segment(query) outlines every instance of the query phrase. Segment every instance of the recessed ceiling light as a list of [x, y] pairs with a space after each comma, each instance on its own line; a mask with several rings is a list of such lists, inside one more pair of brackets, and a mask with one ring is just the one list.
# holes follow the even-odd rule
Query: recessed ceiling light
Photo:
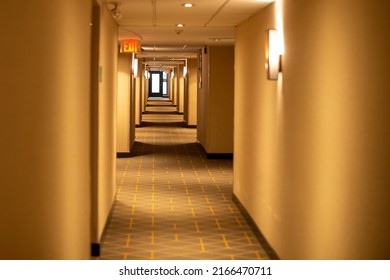
[[185, 27], [184, 26], [184, 24], [180, 23], [176, 25], [176, 27], [181, 28]]
[[190, 8], [195, 6], [195, 5], [191, 3], [186, 3], [181, 5], [185, 6], [183, 7]]

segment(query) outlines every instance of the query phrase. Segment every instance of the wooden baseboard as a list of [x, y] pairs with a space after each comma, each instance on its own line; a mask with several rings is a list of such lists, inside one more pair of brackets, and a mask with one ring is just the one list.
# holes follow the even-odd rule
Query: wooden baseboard
[[91, 246], [91, 256], [94, 257], [99, 257], [100, 255], [100, 244], [98, 243], [92, 243]]
[[118, 153], [117, 154], [117, 158], [129, 158], [131, 157], [131, 153], [129, 152], [120, 152]]
[[206, 153], [207, 157], [207, 159], [233, 159], [233, 153]]
[[202, 150], [205, 154], [207, 159], [233, 159], [233, 153], [208, 153], [202, 144], [198, 141], [197, 143], [201, 148]]

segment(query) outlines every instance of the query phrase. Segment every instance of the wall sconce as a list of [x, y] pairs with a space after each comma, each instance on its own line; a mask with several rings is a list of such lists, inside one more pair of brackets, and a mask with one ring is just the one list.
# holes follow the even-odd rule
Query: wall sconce
[[183, 69], [183, 78], [186, 78], [187, 74], [187, 70], [188, 72], [187, 67], [188, 66], [184, 66]]
[[134, 58], [133, 61], [133, 73], [134, 77], [137, 77], [138, 73], [138, 59]]
[[269, 29], [265, 32], [267, 32], [266, 37], [266, 46], [265, 50], [266, 60], [266, 65], [265, 65], [267, 73], [267, 78], [270, 80], [278, 80], [278, 76], [280, 71], [282, 71], [281, 58], [281, 53], [280, 42], [278, 32], [276, 29]]

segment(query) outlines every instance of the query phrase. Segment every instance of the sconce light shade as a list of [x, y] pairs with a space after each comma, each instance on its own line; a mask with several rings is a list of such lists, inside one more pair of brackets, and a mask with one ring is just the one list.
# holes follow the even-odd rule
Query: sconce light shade
[[270, 80], [278, 80], [278, 76], [281, 71], [281, 55], [280, 51], [278, 31], [275, 29], [269, 29], [268, 31], [267, 29], [266, 40], [266, 49], [265, 53], [266, 57], [266, 64], [267, 78]]
[[187, 67], [188, 66], [184, 66], [183, 69], [183, 78], [186, 78], [187, 74], [187, 70], [188, 72]]
[[137, 77], [138, 75], [138, 59], [133, 59], [133, 73], [134, 77]]
[[135, 53], [139, 52], [140, 46], [140, 40], [133, 38], [129, 39], [123, 40], [121, 42], [121, 53]]

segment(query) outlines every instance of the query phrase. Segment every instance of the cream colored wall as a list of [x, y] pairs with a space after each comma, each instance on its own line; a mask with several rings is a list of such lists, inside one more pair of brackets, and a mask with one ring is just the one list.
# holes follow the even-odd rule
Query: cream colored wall
[[319, 0], [315, 1], [284, 1], [285, 55], [283, 57], [283, 75], [278, 82], [265, 80], [264, 53], [265, 30], [276, 26], [274, 4], [238, 26], [236, 36], [234, 192], [249, 212], [262, 232], [282, 259], [388, 259], [390, 243], [388, 235], [390, 224], [389, 199], [390, 195], [388, 170], [390, 155], [387, 148], [390, 131], [387, 121], [389, 117], [387, 106], [390, 100], [386, 64], [389, 59], [388, 19], [385, 12], [390, 7], [387, 1], [344, 0], [340, 1]]
[[185, 66], [180, 65], [179, 68], [178, 86], [178, 95], [177, 104], [178, 112], [180, 113], [184, 113], [184, 84], [183, 71], [183, 67]]
[[116, 172], [116, 114], [117, 70], [117, 59], [118, 55], [117, 46], [117, 26], [111, 16], [110, 11], [102, 6], [101, 15], [100, 44], [100, 59], [99, 64], [102, 70], [102, 79], [99, 85], [99, 132], [98, 184], [98, 207], [97, 220], [98, 224], [97, 229], [97, 240], [100, 240], [110, 211], [113, 203], [116, 190], [115, 182]]
[[179, 73], [179, 66], [175, 68], [175, 74], [173, 84], [174, 82], [174, 90], [172, 98], [172, 101], [174, 105], [177, 105], [178, 95], [179, 89], [178, 91], [179, 87], [178, 79]]
[[233, 153], [233, 142], [234, 104], [234, 46], [209, 46], [209, 102], [210, 106], [209, 111], [209, 134], [210, 140], [207, 152], [210, 153]]
[[134, 110], [135, 108], [135, 125], [140, 125], [141, 123], [141, 97], [142, 91], [141, 93], [142, 87], [142, 77], [144, 76], [144, 72], [142, 70], [142, 61], [140, 60], [138, 60], [138, 74], [135, 78], [135, 90], [134, 94], [135, 104]]
[[169, 90], [169, 100], [173, 101], [174, 91], [175, 86], [174, 79], [172, 77], [172, 72], [174, 68], [173, 67], [169, 74], [168, 78]]
[[[130, 120], [130, 138], [129, 136], [130, 144], [130, 150], [133, 145], [135, 141], [135, 136], [136, 116], [136, 92], [137, 86], [136, 84], [137, 82], [132, 72], [131, 71], [130, 82], [130, 86], [131, 90], [130, 97], [130, 114], [128, 117]], [[133, 61], [131, 61], [131, 68], [133, 68]]]
[[209, 120], [209, 100], [208, 95], [209, 93], [208, 88], [209, 78], [208, 80], [209, 74], [208, 68], [209, 66], [209, 60], [208, 56], [206, 52], [207, 48], [204, 48], [201, 50], [202, 54], [201, 61], [202, 59], [202, 71], [200, 76], [202, 77], [202, 87], [198, 88], [197, 95], [197, 141], [203, 146], [206, 151], [208, 150], [209, 140], [208, 134]]
[[82, 0], [56, 1], [24, 1], [22, 10], [19, 1], [4, 1], [0, 10], [0, 30], [2, 41], [0, 48], [0, 125], [1, 137], [0, 186], [0, 259], [88, 259], [90, 255], [90, 82], [91, 9], [91, 2]]
[[127, 54], [119, 54], [118, 61], [118, 85], [117, 108], [117, 144], [116, 149], [117, 153], [120, 152], [130, 152], [130, 124], [131, 90], [131, 56]]
[[234, 46], [208, 46], [206, 54], [203, 49], [202, 62], [202, 89], [198, 89], [198, 102], [197, 139], [204, 148], [207, 153], [225, 154], [233, 153], [233, 127], [234, 105]]
[[172, 99], [172, 103], [175, 105], [177, 105], [178, 86], [178, 77], [179, 73], [178, 70], [179, 72], [178, 68], [180, 67], [175, 67], [175, 72], [174, 76], [175, 75], [173, 80], [174, 88]]
[[145, 112], [146, 105], [149, 91], [149, 80], [145, 78], [144, 79], [144, 87], [142, 91], [142, 99], [141, 116], [141, 122], [142, 120], [142, 112]]
[[189, 81], [188, 76], [189, 78], [188, 74], [187, 76], [184, 80], [184, 102], [183, 115], [183, 119], [185, 123], [188, 123], [189, 103], [189, 100], [188, 95], [189, 97], [188, 87]]
[[188, 67], [187, 90], [187, 95], [185, 99], [186, 105], [186, 113], [185, 111], [187, 125], [189, 125], [193, 126], [197, 124], [197, 74], [198, 76], [197, 67], [197, 59], [188, 59]]

